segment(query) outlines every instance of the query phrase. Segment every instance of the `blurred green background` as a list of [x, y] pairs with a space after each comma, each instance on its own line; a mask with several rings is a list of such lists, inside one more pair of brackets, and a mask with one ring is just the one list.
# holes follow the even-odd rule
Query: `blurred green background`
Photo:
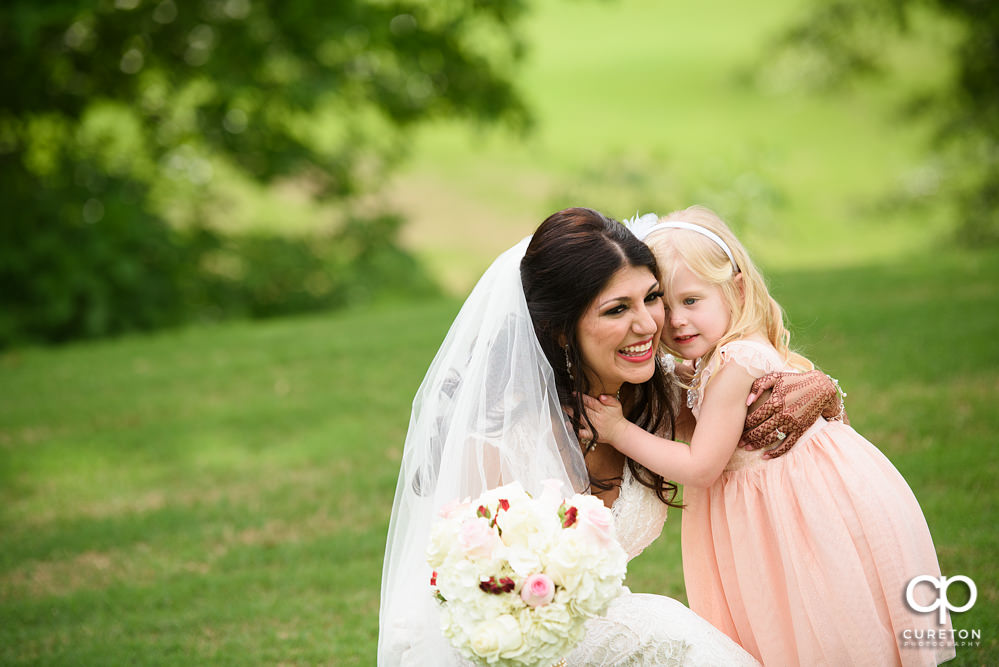
[[[943, 573], [973, 578], [979, 599], [953, 626], [981, 632], [980, 646], [959, 647], [956, 664], [991, 664], [999, 653], [996, 460], [999, 293], [996, 9], [976, 3], [904, 0], [664, 3], [641, 0], [269, 3], [246, 0], [107, 0], [91, 4], [10, 2], [0, 9], [3, 99], [0, 110], [0, 438], [0, 662], [7, 664], [374, 664], [381, 557], [412, 396], [463, 298], [490, 260], [564, 205], [587, 205], [618, 218], [701, 203], [713, 207], [732, 224], [768, 275], [774, 294], [787, 310], [797, 346], [845, 385], [853, 424], [888, 455], [916, 492], [933, 533]], [[677, 517], [658, 542], [629, 567], [631, 589], [683, 597]]]

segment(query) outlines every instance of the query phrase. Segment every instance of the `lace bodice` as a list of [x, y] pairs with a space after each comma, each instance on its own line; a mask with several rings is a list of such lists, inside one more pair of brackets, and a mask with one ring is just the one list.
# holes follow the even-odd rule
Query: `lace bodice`
[[668, 506], [660, 501], [653, 490], [643, 485], [635, 479], [629, 466], [625, 465], [619, 495], [610, 508], [614, 517], [616, 533], [621, 544], [627, 553], [630, 560], [639, 554], [660, 535], [667, 517]]

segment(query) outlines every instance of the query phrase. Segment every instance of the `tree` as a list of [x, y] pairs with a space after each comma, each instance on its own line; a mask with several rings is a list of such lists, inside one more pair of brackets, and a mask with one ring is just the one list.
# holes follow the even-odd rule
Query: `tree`
[[922, 93], [911, 100], [910, 109], [934, 115], [937, 127], [935, 153], [943, 166], [943, 191], [955, 205], [959, 239], [970, 245], [999, 242], [999, 4], [988, 0], [817, 0], [804, 18], [788, 28], [780, 40], [781, 46], [794, 52], [808, 52], [810, 62], [822, 62], [825, 83], [835, 83], [857, 75], [883, 72], [886, 35], [911, 36], [916, 32], [914, 17], [917, 12], [932, 12], [936, 19], [951, 22], [958, 35], [950, 49], [954, 65], [952, 77], [940, 88]]
[[[0, 204], [6, 209], [0, 227], [0, 345], [28, 337], [54, 340], [163, 325], [189, 317], [192, 294], [203, 289], [204, 254], [225, 244], [204, 223], [226, 207], [212, 186], [224, 177], [263, 185], [292, 180], [319, 201], [346, 204], [375, 187], [404, 153], [411, 127], [430, 118], [456, 117], [526, 126], [529, 117], [510, 81], [510, 71], [523, 50], [514, 29], [524, 6], [517, 0], [339, 0], [335, 2], [235, 0], [100, 0], [96, 2], [11, 0], [0, 5], [0, 85], [7, 92], [0, 106]], [[393, 225], [376, 226], [391, 235]]]

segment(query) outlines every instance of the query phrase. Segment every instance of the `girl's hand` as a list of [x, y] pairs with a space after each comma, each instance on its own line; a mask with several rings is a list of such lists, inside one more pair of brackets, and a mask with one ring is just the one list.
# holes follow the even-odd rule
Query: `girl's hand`
[[[582, 400], [589, 419], [597, 431], [600, 441], [612, 445], [620, 439], [629, 423], [624, 417], [621, 403], [614, 396], [606, 395], [600, 395], [598, 399], [584, 394]], [[592, 437], [591, 433], [580, 432], [581, 437]]]

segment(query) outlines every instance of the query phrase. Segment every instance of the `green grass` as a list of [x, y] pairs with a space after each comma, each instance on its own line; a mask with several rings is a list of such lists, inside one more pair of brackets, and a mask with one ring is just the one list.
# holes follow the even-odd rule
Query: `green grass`
[[0, 663], [106, 664], [207, 661], [238, 664], [292, 661], [368, 665], [377, 630], [378, 571], [410, 402], [434, 347], [443, 336], [456, 305], [444, 302], [307, 319], [201, 329], [52, 350], [26, 350], [7, 354], [0, 363], [0, 429], [2, 529], [0, 560]]
[[[411, 399], [459, 304], [448, 299], [253, 324], [232, 324], [58, 348], [7, 352], [0, 362], [0, 664], [374, 664], [381, 557]], [[955, 628], [981, 628], [984, 647], [960, 652], [957, 664], [984, 664], [999, 656], [997, 498], [998, 463], [992, 449], [999, 423], [993, 404], [999, 388], [999, 292], [999, 252], [947, 252], [851, 269], [773, 272], [772, 288], [791, 316], [798, 345], [845, 385], [853, 424], [888, 455], [911, 484], [930, 523], [944, 574], [967, 574], [978, 583], [979, 600], [972, 610], [955, 618]], [[635, 591], [663, 592], [684, 599], [679, 554], [679, 518], [675, 513], [661, 540], [631, 564], [629, 583]]]

